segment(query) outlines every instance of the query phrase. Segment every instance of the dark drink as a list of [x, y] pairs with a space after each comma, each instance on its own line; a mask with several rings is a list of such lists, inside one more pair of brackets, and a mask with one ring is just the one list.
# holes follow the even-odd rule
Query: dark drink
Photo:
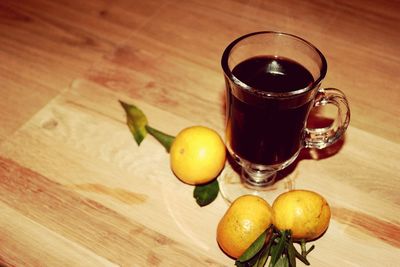
[[[227, 139], [229, 148], [241, 158], [255, 164], [268, 165], [280, 164], [288, 160], [301, 149], [306, 118], [313, 103], [315, 90], [305, 90], [305, 92], [294, 92], [310, 86], [314, 81], [312, 74], [300, 64], [287, 58], [267, 56], [259, 56], [245, 60], [234, 67], [232, 73], [236, 78], [251, 88], [247, 88], [239, 90], [227, 82], [227, 110], [228, 114]], [[267, 94], [268, 93], [282, 93], [278, 98]]]

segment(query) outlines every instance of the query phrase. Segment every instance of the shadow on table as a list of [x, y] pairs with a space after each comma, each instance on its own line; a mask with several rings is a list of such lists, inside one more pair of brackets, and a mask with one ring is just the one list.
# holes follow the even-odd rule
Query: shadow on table
[[302, 149], [299, 155], [295, 161], [290, 165], [284, 169], [278, 172], [277, 177], [276, 179], [279, 180], [283, 179], [292, 173], [293, 173], [300, 161], [305, 160], [316, 160], [316, 161], [328, 158], [333, 156], [339, 152], [343, 146], [345, 142], [345, 138], [342, 138], [332, 145], [324, 149]]
[[[299, 155], [295, 161], [290, 165], [286, 168], [278, 173], [277, 178], [279, 180], [285, 178], [295, 170], [299, 162], [303, 160], [320, 160], [328, 158], [333, 156], [337, 154], [342, 148], [345, 143], [345, 135], [333, 144], [323, 149], [319, 149], [313, 148], [312, 149], [306, 148], [301, 150]], [[326, 127], [332, 124], [334, 120], [330, 117], [326, 117], [318, 110], [314, 110], [309, 115], [307, 123], [307, 127], [312, 128], [321, 128]]]

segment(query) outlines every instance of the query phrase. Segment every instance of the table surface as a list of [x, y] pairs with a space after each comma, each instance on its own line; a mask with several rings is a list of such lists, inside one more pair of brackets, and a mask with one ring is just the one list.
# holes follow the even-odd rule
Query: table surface
[[285, 0], [257, 1], [223, 0], [219, 1], [179, 0], [140, 1], [124, 0], [109, 1], [103, 0], [84, 1], [8, 0], [0, 2], [0, 91], [0, 265], [11, 266], [233, 266], [234, 261], [222, 252], [216, 243], [216, 225], [229, 205], [220, 196], [209, 206], [199, 208], [192, 197], [193, 187], [180, 182], [170, 171], [168, 153], [152, 138], [146, 138], [140, 147], [136, 145], [125, 123], [125, 115], [117, 100], [137, 104], [146, 114], [152, 126], [174, 135], [182, 128], [193, 125], [206, 125], [224, 134], [224, 81], [220, 65], [222, 51], [230, 41], [245, 33], [262, 30], [272, 30], [288, 32], [301, 36], [316, 45], [325, 55], [329, 64], [327, 77], [322, 85], [341, 88], [348, 97], [352, 113], [351, 122], [345, 137], [335, 149], [300, 159], [290, 176], [296, 188], [315, 190], [326, 197], [331, 206], [333, 215], [328, 231], [314, 243], [317, 247], [309, 257], [312, 266], [397, 266], [400, 259], [400, 77], [400, 16], [400, 2], [387, 0], [324, 1], [320, 0], [304, 1]]

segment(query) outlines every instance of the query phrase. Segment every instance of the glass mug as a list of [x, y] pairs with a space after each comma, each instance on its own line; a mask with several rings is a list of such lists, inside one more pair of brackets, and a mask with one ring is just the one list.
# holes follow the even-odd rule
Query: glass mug
[[[291, 164], [298, 156], [302, 148], [316, 148], [321, 149], [331, 145], [342, 137], [349, 123], [350, 117], [349, 106], [345, 96], [340, 90], [332, 88], [320, 88], [321, 83], [327, 72], [327, 62], [322, 53], [314, 46], [305, 40], [294, 35], [278, 32], [263, 31], [251, 33], [238, 38], [228, 45], [222, 56], [221, 64], [225, 75], [226, 87], [226, 140], [227, 148], [231, 156], [241, 167], [241, 185], [254, 190], [262, 190], [275, 182], [276, 173]], [[314, 107], [327, 105], [332, 104], [338, 108], [338, 115], [330, 126], [322, 128], [307, 128], [306, 124], [310, 110]]]

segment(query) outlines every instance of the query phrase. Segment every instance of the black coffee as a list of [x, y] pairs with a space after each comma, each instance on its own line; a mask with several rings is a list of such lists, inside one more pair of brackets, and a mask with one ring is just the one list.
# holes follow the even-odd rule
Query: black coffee
[[242, 82], [255, 89], [254, 93], [246, 89], [242, 91], [228, 85], [227, 96], [227, 108], [228, 116], [227, 138], [228, 144], [235, 154], [244, 159], [253, 163], [267, 165], [283, 163], [292, 157], [301, 147], [301, 142], [306, 119], [312, 104], [312, 90], [294, 96], [281, 98], [259, 96], [264, 92], [290, 92], [305, 88], [314, 82], [313, 77], [309, 71], [297, 62], [282, 57], [260, 56], [248, 59], [238, 64], [232, 71], [233, 75]]

